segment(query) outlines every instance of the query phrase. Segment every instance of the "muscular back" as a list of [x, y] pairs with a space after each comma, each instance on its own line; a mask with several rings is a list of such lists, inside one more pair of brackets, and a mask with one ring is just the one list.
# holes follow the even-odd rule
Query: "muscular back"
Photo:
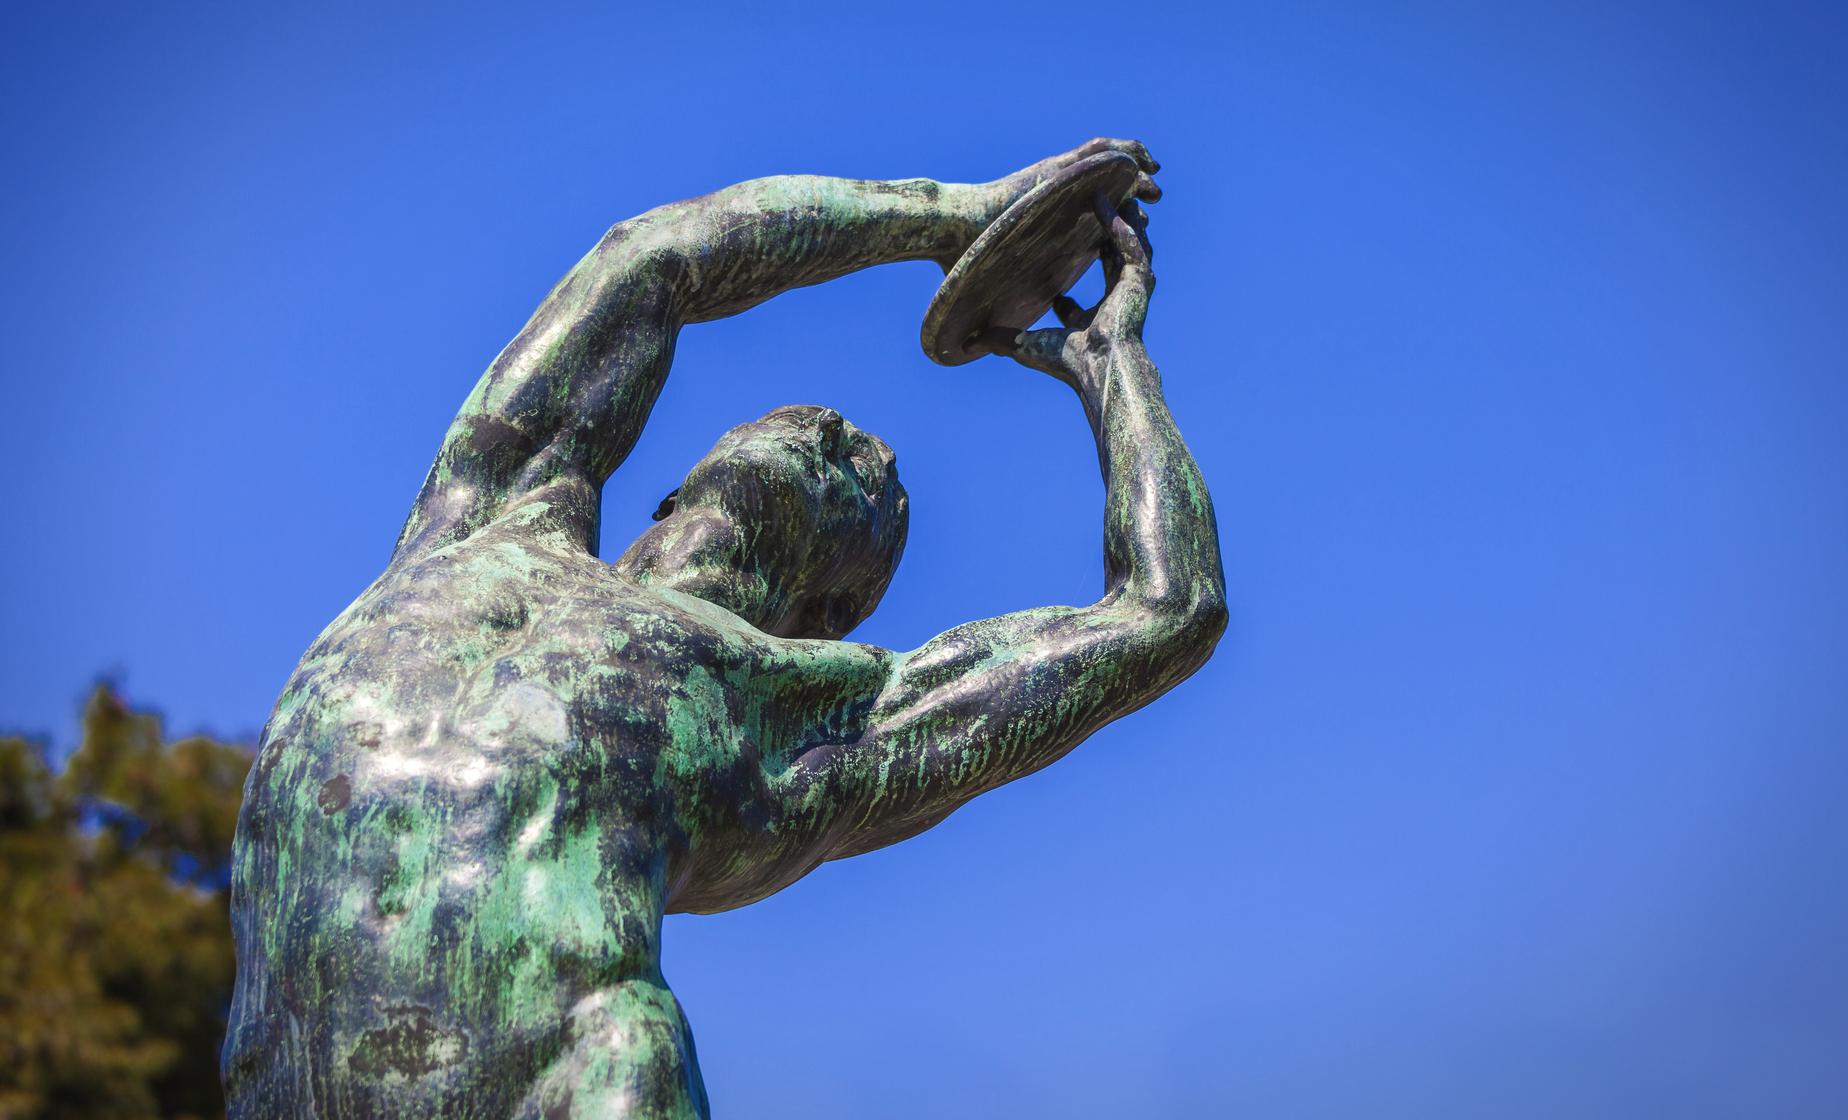
[[386, 571], [308, 650], [271, 719], [240, 824], [236, 919], [244, 945], [237, 1017], [244, 1025], [226, 1059], [233, 1086], [287, 1112], [338, 1099], [340, 1114], [404, 1108], [407, 1095], [445, 1116], [501, 1116], [546, 1097], [545, 1072], [568, 1073], [572, 1048], [588, 1045], [606, 1061], [614, 1050], [592, 1039], [616, 1027], [644, 1044], [622, 1048], [638, 1082], [668, 1098], [697, 1096], [698, 1077], [685, 1024], [659, 973], [659, 935], [665, 910], [736, 906], [791, 882], [823, 858], [772, 794], [780, 770], [812, 739], [846, 728], [871, 706], [880, 655], [861, 646], [772, 640], [694, 598], [636, 587], [575, 546], [547, 540], [542, 509], [525, 508], [461, 542]]

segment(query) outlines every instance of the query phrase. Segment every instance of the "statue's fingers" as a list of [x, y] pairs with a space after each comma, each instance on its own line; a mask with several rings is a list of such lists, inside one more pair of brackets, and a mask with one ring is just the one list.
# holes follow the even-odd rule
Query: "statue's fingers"
[[1106, 244], [1111, 240], [1111, 231], [1114, 223], [1118, 216], [1117, 210], [1111, 203], [1108, 195], [1101, 190], [1094, 193], [1092, 203], [1093, 213], [1103, 230]]
[[[1108, 234], [1102, 253], [1108, 287], [1094, 319], [1107, 332], [1126, 331], [1139, 336], [1146, 319], [1148, 303], [1154, 287], [1154, 277], [1149, 265], [1150, 248], [1140, 227], [1146, 224], [1146, 216], [1132, 199], [1120, 209], [1109, 211]], [[1107, 206], [1100, 194], [1097, 205], [1100, 216]]]
[[1146, 171], [1138, 174], [1134, 196], [1138, 200], [1152, 203], [1160, 200], [1163, 194], [1162, 189]]
[[1109, 142], [1114, 149], [1130, 156], [1136, 160], [1140, 168], [1147, 173], [1152, 174], [1160, 171], [1160, 165], [1153, 157], [1144, 143], [1133, 139], [1123, 139]]
[[1141, 248], [1144, 267], [1152, 264], [1153, 250], [1148, 234], [1149, 214], [1134, 200], [1126, 201], [1119, 213], [1134, 232]]
[[1022, 364], [1049, 374], [1069, 383], [1072, 376], [1064, 361], [1064, 348], [1070, 336], [1068, 331], [1058, 328], [1045, 328], [1018, 333], [1008, 354]]
[[1122, 265], [1134, 268], [1147, 268], [1151, 257], [1150, 248], [1142, 228], [1146, 226], [1146, 216], [1132, 199], [1120, 210], [1112, 213], [1112, 219], [1108, 224], [1110, 243]]
[[968, 342], [966, 349], [970, 350], [1012, 357], [1019, 344], [1021, 332], [1011, 328], [989, 326], [975, 333]]
[[1109, 292], [1114, 290], [1124, 262], [1124, 257], [1117, 244], [1113, 226], [1121, 219], [1106, 195], [1100, 191], [1095, 194], [1093, 200], [1093, 212], [1102, 227], [1103, 234], [1099, 250], [1100, 259], [1104, 273], [1107, 302]]
[[1080, 330], [1087, 326], [1096, 309], [1087, 309], [1067, 295], [1062, 294], [1054, 298], [1052, 308], [1059, 322], [1067, 329]]
[[1077, 156], [1083, 157], [1108, 151], [1120, 152], [1134, 158], [1142, 172], [1152, 175], [1160, 170], [1160, 164], [1156, 161], [1142, 142], [1137, 140], [1102, 137], [1096, 137], [1074, 151]]
[[1113, 266], [1120, 267], [1126, 264], [1146, 266], [1150, 255], [1145, 236], [1131, 221], [1146, 226], [1146, 216], [1134, 199], [1127, 200], [1121, 210], [1111, 205], [1106, 195], [1100, 191], [1093, 196], [1093, 211], [1105, 231], [1103, 257], [1107, 269]]
[[1146, 233], [1149, 223], [1149, 215], [1139, 204], [1137, 200], [1132, 199], [1127, 201], [1119, 208], [1118, 213], [1141, 235], [1146, 243]]

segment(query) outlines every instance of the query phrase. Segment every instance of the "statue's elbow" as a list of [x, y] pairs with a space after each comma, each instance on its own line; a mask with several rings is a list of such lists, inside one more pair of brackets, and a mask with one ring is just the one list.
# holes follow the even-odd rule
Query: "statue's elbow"
[[1229, 614], [1223, 591], [1217, 588], [1205, 589], [1193, 596], [1179, 621], [1175, 644], [1189, 657], [1191, 668], [1196, 668], [1209, 658], [1228, 626]]
[[1229, 616], [1222, 586], [1215, 583], [1187, 587], [1174, 586], [1143, 600], [1148, 632], [1163, 661], [1170, 663], [1185, 673], [1191, 673], [1208, 659], [1227, 628]]
[[560, 292], [576, 286], [581, 280], [613, 292], [660, 288], [678, 291], [689, 286], [691, 276], [696, 273], [695, 263], [704, 247], [700, 234], [679, 214], [665, 207], [615, 224], [604, 235], [596, 247], [561, 284]]

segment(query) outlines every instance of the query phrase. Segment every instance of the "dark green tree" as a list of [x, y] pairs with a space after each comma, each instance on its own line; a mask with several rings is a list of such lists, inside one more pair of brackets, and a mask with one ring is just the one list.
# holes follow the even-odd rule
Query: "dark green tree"
[[18, 738], [0, 739], [0, 1120], [222, 1116], [217, 1060], [235, 971], [228, 916], [228, 856], [250, 754], [243, 748], [198, 737], [165, 743], [158, 715], [131, 710], [108, 686], [98, 686], [85, 707], [81, 742], [61, 775], [54, 776], [41, 744]]

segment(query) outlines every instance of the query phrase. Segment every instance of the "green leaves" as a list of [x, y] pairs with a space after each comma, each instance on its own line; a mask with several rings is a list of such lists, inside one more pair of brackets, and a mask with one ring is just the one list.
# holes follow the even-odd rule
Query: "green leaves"
[[216, 1060], [235, 970], [228, 918], [228, 856], [249, 753], [202, 737], [164, 744], [158, 715], [132, 711], [106, 686], [99, 686], [84, 710], [82, 741], [61, 776], [54, 776], [40, 744], [17, 738], [0, 739], [0, 1120], [222, 1115]]

